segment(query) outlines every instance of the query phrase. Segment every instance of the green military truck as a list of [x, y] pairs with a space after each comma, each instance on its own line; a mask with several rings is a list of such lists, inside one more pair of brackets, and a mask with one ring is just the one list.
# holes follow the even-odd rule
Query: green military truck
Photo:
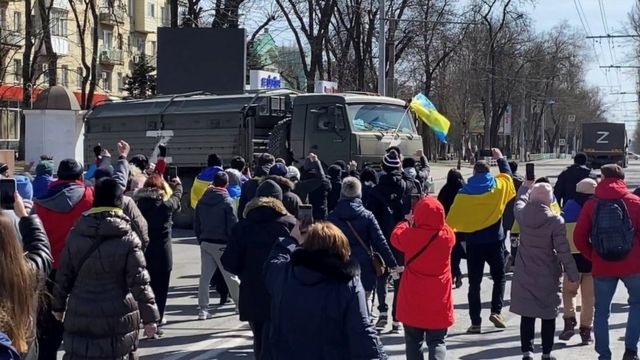
[[[337, 160], [356, 161], [360, 166], [379, 163], [384, 151], [391, 145], [399, 146], [404, 154], [414, 154], [422, 145], [422, 139], [417, 133], [413, 116], [404, 101], [386, 97], [362, 94], [299, 94], [285, 89], [221, 96], [194, 94], [164, 96], [143, 100], [119, 101], [99, 105], [87, 114], [85, 125], [85, 163], [93, 162], [91, 148], [99, 143], [104, 145], [113, 144], [123, 138], [132, 145], [132, 154], [145, 154], [153, 160], [157, 144], [164, 143], [168, 144], [170, 165], [178, 167], [178, 172], [188, 192], [195, 176], [206, 164], [207, 154], [216, 153], [227, 161], [239, 154], [250, 162], [266, 151], [299, 167], [308, 153], [315, 152], [324, 164], [330, 164]], [[178, 226], [190, 226], [192, 216], [186, 195], [183, 201], [183, 211], [174, 218]]]

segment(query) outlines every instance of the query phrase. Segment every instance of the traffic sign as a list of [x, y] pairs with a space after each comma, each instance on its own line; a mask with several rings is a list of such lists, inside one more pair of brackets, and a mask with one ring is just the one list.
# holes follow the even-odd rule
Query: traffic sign
[[562, 138], [560, 139], [559, 140], [559, 145], [562, 146], [566, 146], [566, 139]]
[[576, 118], [576, 115], [568, 115], [568, 122], [575, 122]]

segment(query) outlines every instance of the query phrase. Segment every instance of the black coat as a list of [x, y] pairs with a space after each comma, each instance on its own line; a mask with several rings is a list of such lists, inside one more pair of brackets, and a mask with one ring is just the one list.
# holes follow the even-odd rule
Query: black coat
[[554, 194], [558, 203], [562, 206], [568, 201], [575, 198], [577, 183], [586, 178], [592, 176], [591, 171], [588, 167], [575, 164], [573, 164], [566, 169], [559, 175], [554, 188]]
[[278, 184], [281, 189], [283, 193], [283, 197], [282, 202], [285, 207], [290, 214], [297, 218], [298, 216], [299, 208], [302, 202], [299, 196], [294, 192], [295, 184], [291, 181], [286, 178], [279, 176], [269, 176], [264, 179], [267, 180], [271, 180]]
[[177, 185], [173, 191], [172, 196], [168, 199], [164, 200], [164, 192], [153, 188], [144, 188], [139, 190], [134, 196], [136, 202], [140, 211], [148, 224], [149, 244], [145, 251], [145, 256], [147, 263], [147, 267], [151, 273], [166, 272], [171, 272], [173, 263], [172, 260], [172, 245], [171, 241], [172, 235], [173, 213], [179, 209], [183, 190], [182, 185]]
[[247, 204], [243, 219], [234, 227], [227, 246], [221, 260], [225, 269], [240, 278], [239, 313], [241, 321], [267, 321], [270, 316], [270, 297], [265, 287], [263, 269], [264, 265], [268, 258], [274, 244], [282, 237], [288, 236], [296, 223], [296, 219], [288, 213], [283, 204], [279, 200], [265, 197], [257, 197]]
[[404, 181], [402, 172], [398, 170], [387, 173], [381, 175], [377, 184], [369, 196], [366, 206], [375, 216], [387, 240], [390, 240], [390, 236], [397, 223], [403, 220], [405, 213], [404, 200], [407, 189], [406, 181]]
[[309, 251], [302, 249], [293, 250], [296, 244], [292, 238], [285, 238], [275, 246], [265, 269], [267, 288], [272, 298], [270, 329], [270, 342], [271, 358], [281, 360], [360, 360], [387, 359], [377, 334], [371, 322], [366, 305], [365, 292], [360, 282], [358, 263], [354, 260], [344, 262], [336, 256], [325, 251]]

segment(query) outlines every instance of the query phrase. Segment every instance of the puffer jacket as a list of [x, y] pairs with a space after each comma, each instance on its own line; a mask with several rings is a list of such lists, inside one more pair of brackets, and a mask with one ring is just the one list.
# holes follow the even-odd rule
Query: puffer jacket
[[138, 236], [141, 241], [143, 250], [144, 251], [147, 247], [149, 243], [148, 224], [146, 220], [143, 216], [133, 198], [124, 195], [123, 200], [123, 211], [126, 216], [130, 218], [132, 227], [134, 231]]
[[[141, 320], [145, 324], [159, 321], [159, 316], [146, 267], [140, 241], [132, 229], [130, 220], [118, 208], [92, 209], [81, 218], [71, 232], [61, 260], [56, 279], [57, 285], [54, 289], [52, 310], [60, 313], [66, 310], [64, 324], [64, 347], [66, 360], [82, 359], [103, 360], [114, 360], [136, 352], [138, 345], [138, 333]], [[87, 259], [80, 269], [78, 264], [96, 241], [100, 242], [99, 246]]]
[[265, 265], [265, 277], [268, 291], [272, 298], [270, 330], [269, 329], [271, 358], [282, 360], [315, 359], [348, 360], [358, 360], [387, 359], [377, 334], [371, 322], [366, 305], [365, 293], [358, 276], [359, 270], [358, 263], [352, 259], [346, 262], [326, 251], [310, 251], [303, 249], [295, 249], [295, 240], [287, 237], [275, 245], [268, 261]]
[[511, 294], [512, 301], [510, 311], [522, 316], [545, 319], [555, 319], [561, 302], [560, 293], [560, 278], [564, 269], [570, 281], [577, 282], [579, 274], [566, 237], [566, 227], [561, 216], [553, 213], [549, 206], [536, 202], [529, 202], [528, 188], [523, 185], [519, 190], [514, 208], [516, 221], [520, 224], [520, 242], [516, 256], [514, 276], [512, 283]]
[[283, 204], [279, 200], [265, 197], [257, 197], [250, 201], [245, 208], [244, 219], [234, 226], [231, 237], [221, 259], [222, 264], [226, 270], [240, 278], [239, 313], [241, 321], [264, 321], [270, 319], [270, 298], [265, 286], [263, 268], [275, 243], [281, 238], [289, 235], [296, 223], [296, 219], [288, 213]]
[[171, 241], [173, 220], [173, 213], [179, 209], [183, 191], [182, 185], [177, 185], [173, 190], [172, 194], [166, 201], [164, 192], [154, 188], [145, 188], [141, 189], [135, 194], [134, 198], [141, 213], [148, 223], [149, 239], [149, 244], [145, 251], [145, 256], [147, 260], [147, 268], [152, 272], [167, 272], [172, 270], [172, 246]]
[[575, 198], [577, 183], [586, 178], [590, 177], [595, 178], [592, 173], [591, 169], [583, 165], [573, 164], [560, 173], [554, 187], [554, 194], [559, 204], [562, 206], [569, 200]]
[[231, 234], [232, 228], [238, 221], [234, 209], [234, 202], [226, 189], [211, 186], [206, 191], [196, 206], [194, 221], [194, 231], [198, 241], [221, 244], [226, 244]]
[[[360, 199], [356, 198], [354, 199], [347, 199], [339, 201], [336, 207], [329, 215], [328, 220], [339, 228], [348, 237], [351, 250], [351, 255], [359, 264], [361, 271], [361, 278], [364, 289], [368, 292], [374, 290], [377, 278], [372, 260], [370, 254], [371, 251], [381, 254], [387, 266], [392, 268], [398, 265], [382, 232], [375, 218], [371, 212], [365, 209]], [[349, 226], [347, 222], [351, 224], [361, 239], [365, 243], [366, 248], [363, 246]]]
[[455, 243], [455, 235], [453, 231], [445, 222], [445, 210], [438, 200], [432, 197], [425, 197], [416, 204], [413, 216], [414, 226], [405, 221], [400, 223], [395, 229], [391, 238], [392, 245], [404, 254], [405, 259], [410, 259], [419, 252], [436, 233], [438, 234], [434, 241], [406, 267], [401, 278], [397, 308], [397, 318], [402, 322], [413, 327], [423, 329], [446, 329], [454, 324], [454, 315], [450, 261], [452, 250]]

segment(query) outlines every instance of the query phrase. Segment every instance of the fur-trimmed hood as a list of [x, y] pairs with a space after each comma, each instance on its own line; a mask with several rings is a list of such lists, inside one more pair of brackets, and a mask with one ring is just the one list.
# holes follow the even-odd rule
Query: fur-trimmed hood
[[165, 196], [165, 192], [156, 188], [150, 188], [144, 187], [135, 192], [135, 193], [133, 197], [136, 202], [141, 199], [146, 198], [144, 199], [149, 199], [163, 201], [163, 200]]
[[262, 221], [269, 221], [282, 216], [288, 215], [288, 212], [282, 202], [278, 199], [267, 197], [256, 197], [248, 203], [244, 210], [243, 215], [245, 219], [261, 222]]
[[291, 254], [291, 261], [296, 277], [302, 282], [306, 284], [314, 284], [322, 281], [329, 280], [344, 282], [352, 281], [356, 277], [360, 275], [360, 267], [357, 261], [350, 259], [344, 263], [337, 255], [332, 254], [325, 250], [313, 251], [302, 249], [298, 249]]
[[275, 182], [281, 189], [283, 193], [292, 192], [293, 192], [295, 188], [295, 184], [293, 182], [286, 178], [281, 176], [271, 175], [262, 179], [262, 181], [269, 180], [271, 180]]

